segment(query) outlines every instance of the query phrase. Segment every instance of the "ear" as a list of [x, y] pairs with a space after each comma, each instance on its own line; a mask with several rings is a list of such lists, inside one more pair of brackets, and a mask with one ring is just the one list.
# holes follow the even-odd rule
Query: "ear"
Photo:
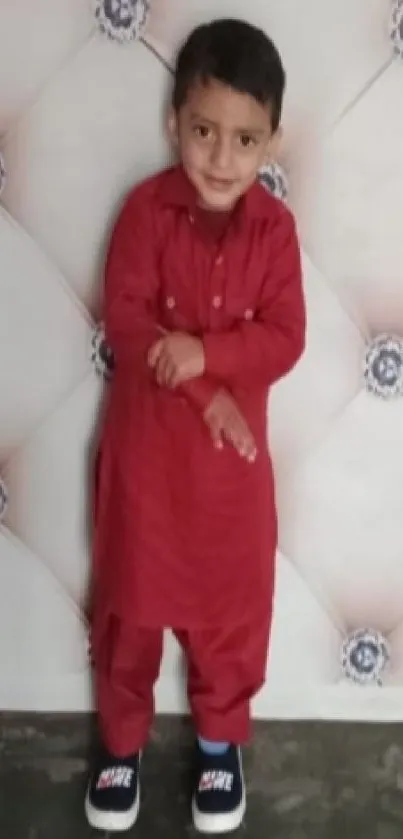
[[177, 116], [176, 112], [172, 106], [170, 106], [167, 117], [166, 128], [169, 140], [172, 145], [176, 148], [178, 144], [178, 125]]
[[283, 137], [283, 129], [281, 125], [280, 125], [275, 133], [271, 137], [269, 141], [267, 146], [265, 163], [269, 164], [278, 159], [280, 155], [280, 151], [282, 143]]

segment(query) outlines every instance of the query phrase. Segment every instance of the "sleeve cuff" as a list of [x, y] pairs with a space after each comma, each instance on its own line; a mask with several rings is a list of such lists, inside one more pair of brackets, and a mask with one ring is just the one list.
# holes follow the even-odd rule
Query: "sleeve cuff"
[[217, 393], [219, 389], [217, 383], [210, 380], [204, 376], [190, 380], [181, 386], [184, 392], [203, 413], [206, 410]]

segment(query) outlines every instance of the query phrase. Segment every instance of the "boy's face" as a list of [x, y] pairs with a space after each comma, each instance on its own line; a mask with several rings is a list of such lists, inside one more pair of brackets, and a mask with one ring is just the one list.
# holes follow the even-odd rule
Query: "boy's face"
[[201, 207], [217, 211], [229, 211], [253, 183], [261, 166], [267, 161], [276, 138], [273, 134], [271, 126], [271, 116], [269, 107], [260, 105], [252, 96], [240, 93], [217, 81], [211, 80], [205, 84], [199, 83], [189, 90], [186, 101], [178, 113], [170, 112], [169, 129], [171, 136], [177, 144], [181, 161], [189, 178], [197, 190]]

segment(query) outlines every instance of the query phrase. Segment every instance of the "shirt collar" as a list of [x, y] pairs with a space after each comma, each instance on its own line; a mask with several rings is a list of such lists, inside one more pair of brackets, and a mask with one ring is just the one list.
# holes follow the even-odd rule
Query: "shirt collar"
[[[160, 199], [162, 204], [166, 206], [176, 207], [185, 209], [191, 212], [196, 207], [197, 195], [195, 188], [188, 178], [182, 166], [179, 165], [168, 169], [160, 185]], [[255, 182], [240, 200], [236, 211], [236, 215], [242, 215], [243, 218], [266, 218], [268, 206], [267, 201], [268, 195], [264, 187], [260, 183]]]

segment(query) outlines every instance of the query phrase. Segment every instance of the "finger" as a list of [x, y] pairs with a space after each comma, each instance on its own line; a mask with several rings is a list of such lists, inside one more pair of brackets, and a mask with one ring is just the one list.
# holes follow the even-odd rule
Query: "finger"
[[241, 444], [241, 453], [243, 457], [251, 463], [255, 461], [257, 454], [257, 450], [255, 442], [252, 436], [248, 430], [246, 437], [243, 437]]
[[244, 458], [244, 445], [242, 436], [236, 430], [232, 429], [228, 429], [225, 434], [228, 441], [235, 449], [240, 456]]
[[242, 456], [249, 460], [254, 460], [256, 455], [256, 447], [255, 442], [251, 433], [246, 423], [240, 430], [240, 448]]
[[252, 435], [247, 425], [240, 418], [234, 425], [229, 427], [229, 433], [230, 441], [241, 457], [246, 459], [250, 462], [254, 462], [257, 454], [256, 445]]
[[246, 458], [250, 464], [255, 462], [257, 457], [258, 451], [256, 445], [254, 441], [252, 441], [250, 446], [246, 454]]
[[172, 359], [168, 357], [166, 362], [165, 371], [165, 385], [170, 389], [174, 389], [175, 385], [175, 380], [178, 379], [177, 368], [175, 364]]
[[157, 364], [156, 371], [156, 375], [157, 383], [162, 387], [166, 387], [169, 375], [169, 371], [170, 361], [165, 354], [161, 354]]
[[164, 343], [163, 339], [159, 339], [150, 349], [148, 355], [148, 365], [153, 369], [155, 368], [158, 361], [162, 352]]
[[213, 444], [216, 449], [220, 450], [223, 448], [224, 442], [223, 444], [222, 430], [218, 422], [212, 419], [208, 424]]
[[231, 443], [241, 456], [243, 456], [244, 443], [246, 430], [245, 425], [241, 417], [238, 413], [233, 411], [228, 417], [225, 424], [225, 434], [229, 442]]

